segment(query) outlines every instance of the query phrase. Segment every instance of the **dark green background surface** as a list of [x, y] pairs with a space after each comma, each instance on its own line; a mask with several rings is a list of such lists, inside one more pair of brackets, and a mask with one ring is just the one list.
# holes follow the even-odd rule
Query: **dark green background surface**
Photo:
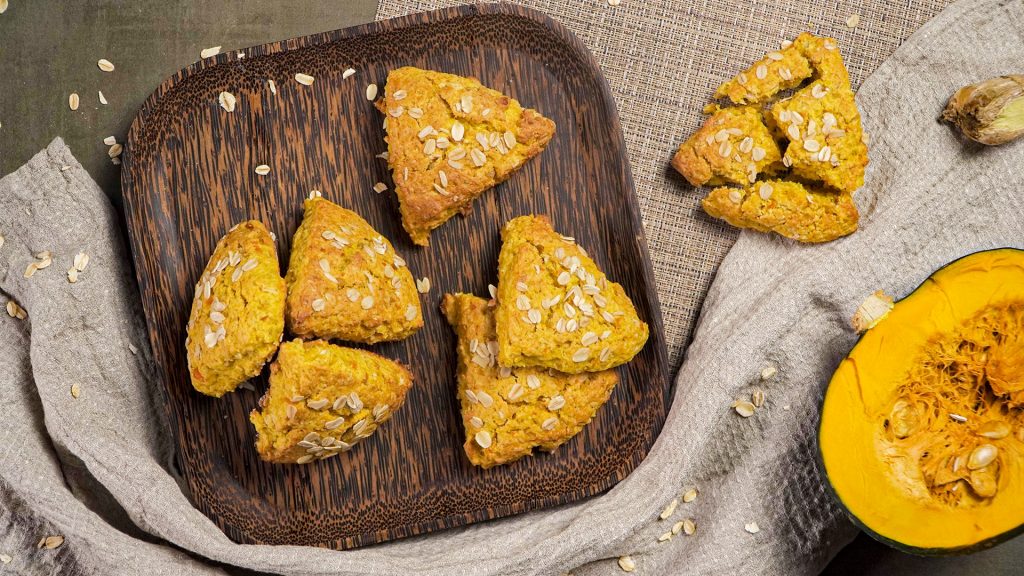
[[[120, 169], [110, 163], [102, 139], [112, 135], [122, 142], [136, 110], [163, 79], [196, 60], [203, 48], [221, 45], [224, 51], [373, 21], [377, 0], [11, 0], [9, 10], [0, 16], [0, 176], [12, 172], [57, 136], [63, 137], [77, 157], [115, 203], [120, 207]], [[941, 559], [914, 558], [889, 549], [862, 535], [838, 555], [825, 573], [830, 576], [860, 575], [995, 576], [1024, 575], [1024, 537], [997, 548], [963, 558]], [[102, 57], [116, 64], [113, 73], [100, 72], [96, 63]], [[69, 93], [78, 92], [82, 103], [75, 113], [68, 108]], [[110, 104], [99, 105], [97, 91], [102, 90]]]

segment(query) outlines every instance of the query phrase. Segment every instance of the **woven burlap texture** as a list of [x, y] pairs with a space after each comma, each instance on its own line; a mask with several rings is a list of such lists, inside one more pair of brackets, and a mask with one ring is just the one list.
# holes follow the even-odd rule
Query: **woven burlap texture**
[[[618, 574], [615, 557], [632, 553], [641, 574], [814, 574], [855, 532], [829, 497], [814, 464], [816, 413], [827, 377], [855, 340], [846, 320], [864, 296], [880, 287], [902, 297], [940, 265], [973, 250], [1024, 243], [1024, 145], [978, 150], [934, 120], [948, 95], [962, 84], [1015, 70], [1024, 59], [1024, 4], [1016, 0], [964, 0], [927, 24], [865, 83], [858, 97], [872, 146], [866, 186], [856, 195], [863, 212], [862, 231], [832, 244], [811, 247], [745, 232], [723, 262], [707, 295], [662, 435], [642, 465], [607, 494], [578, 504], [348, 552], [298, 547], [241, 546], [231, 542], [189, 503], [168, 465], [170, 433], [154, 402], [155, 383], [119, 223], [105, 197], [59, 140], [15, 173], [0, 180], [0, 291], [28, 309], [27, 321], [0, 316], [0, 395], [6, 415], [0, 434], [0, 552], [14, 557], [4, 570], [29, 574], [217, 574], [225, 564], [280, 574], [550, 575], [569, 570], [578, 575]], [[562, 19], [580, 32], [606, 63], [621, 99], [637, 86], [657, 97], [621, 101], [654, 254], [658, 257], [663, 304], [669, 311], [677, 351], [691, 322], [672, 300], [700, 290], [727, 242], [722, 229], [695, 215], [692, 192], [664, 173], [672, 146], [698, 122], [696, 112], [714, 84], [779, 40], [813, 24], [845, 20], [848, 10], [829, 15], [788, 12], [771, 26], [749, 5], [732, 20], [719, 6], [678, 7], [626, 1], [626, 10], [594, 4]], [[921, 11], [885, 16], [861, 7], [861, 28], [839, 34], [856, 78], [896, 42]], [[767, 391], [768, 402], [753, 418], [740, 419], [728, 405], [757, 386]], [[650, 48], [608, 44], [580, 17], [613, 26], [620, 37], [648, 38]], [[661, 508], [691, 485], [701, 494], [665, 521], [656, 520]], [[63, 275], [80, 249], [93, 254], [88, 269], [74, 286]], [[697, 534], [656, 542], [674, 521], [690, 517], [697, 523]], [[36, 253], [51, 250], [55, 264], [27, 279], [21, 275]], [[40, 536], [63, 534], [66, 542], [57, 550], [36, 550]], [[659, 102], [663, 116], [654, 122], [628, 108]], [[718, 51], [733, 65], [718, 72], [698, 62]], [[778, 377], [761, 383], [759, 373], [768, 362], [778, 365]], [[743, 531], [749, 521], [760, 525], [757, 535]], [[665, 83], [666, 74], [679, 78], [677, 90]], [[69, 394], [74, 382], [82, 388], [78, 399]], [[646, 118], [647, 138], [637, 136]]]

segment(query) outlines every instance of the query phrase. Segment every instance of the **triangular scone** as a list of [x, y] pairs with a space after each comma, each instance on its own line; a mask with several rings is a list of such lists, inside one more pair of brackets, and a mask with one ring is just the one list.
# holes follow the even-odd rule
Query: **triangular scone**
[[545, 367], [568, 373], [594, 372], [614, 367], [629, 361], [643, 348], [648, 336], [648, 326], [640, 320], [632, 303], [619, 284], [611, 282], [575, 241], [554, 231], [548, 219], [542, 216], [524, 216], [508, 221], [502, 232], [503, 245], [499, 257], [496, 320], [499, 364], [512, 367]]
[[734, 226], [766, 232], [772, 231], [789, 238], [808, 243], [825, 242], [850, 234], [857, 230], [859, 216], [857, 208], [850, 193], [825, 191], [820, 188], [795, 182], [772, 180], [756, 183], [744, 189], [722, 187], [712, 190], [703, 201], [703, 208], [711, 216], [723, 219]]
[[389, 163], [399, 201], [403, 225], [415, 244], [427, 246], [430, 231], [439, 226], [458, 212], [469, 209], [471, 202], [482, 193], [505, 179], [528, 160], [542, 151], [555, 132], [555, 123], [532, 109], [524, 109], [518, 101], [482, 85], [475, 79], [410, 67], [393, 70], [388, 76], [384, 98], [377, 106], [385, 113]]
[[286, 281], [288, 289], [287, 304], [287, 318], [289, 330], [296, 335], [305, 338], [317, 337], [368, 343], [406, 338], [424, 325], [418, 294], [413, 279], [404, 261], [395, 251], [392, 245], [357, 214], [319, 197], [306, 200], [304, 217], [293, 239]]
[[218, 243], [196, 286], [190, 317], [187, 326], [186, 351], [191, 382], [197, 391], [217, 398], [233, 390], [244, 381], [259, 374], [263, 366], [276, 351], [284, 330], [285, 286], [280, 274], [276, 247], [268, 230], [259, 221], [246, 221], [232, 228]]
[[259, 402], [260, 409], [250, 412], [250, 420], [257, 432], [256, 448], [261, 458], [269, 462], [303, 464], [318, 459], [324, 459], [350, 449], [355, 443], [369, 436], [401, 406], [413, 381], [413, 375], [400, 364], [367, 351], [336, 346], [323, 341], [304, 342], [298, 339], [281, 344], [277, 357], [270, 367], [269, 389]]
[[464, 448], [469, 460], [475, 465], [486, 468], [510, 462], [531, 454], [536, 447], [549, 452], [571, 438], [585, 426], [609, 397], [618, 380], [615, 370], [572, 375], [551, 370], [531, 368], [502, 368], [496, 364], [495, 351], [497, 347], [493, 307], [484, 299], [466, 294], [447, 294], [441, 308], [458, 336], [458, 394], [466, 437]]

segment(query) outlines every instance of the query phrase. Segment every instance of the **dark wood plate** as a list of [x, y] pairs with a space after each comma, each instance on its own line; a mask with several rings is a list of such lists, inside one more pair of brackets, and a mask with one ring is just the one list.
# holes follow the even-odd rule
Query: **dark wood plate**
[[[165, 81], [145, 103], [129, 131], [124, 159], [123, 186], [128, 226], [150, 337], [177, 443], [177, 454], [195, 505], [237, 542], [349, 548], [563, 504], [603, 492], [628, 475], [645, 456], [663, 425], [670, 392], [657, 296], [623, 139], [612, 96], [594, 60], [576, 36], [541, 13], [508, 5], [477, 5], [437, 11], [259, 46], [196, 63]], [[265, 376], [253, 381], [258, 392], [241, 390], [218, 400], [194, 392], [188, 379], [183, 336], [195, 283], [219, 237], [239, 220], [260, 219], [277, 234], [283, 266], [309, 190], [356, 211], [393, 242], [417, 277], [428, 276], [435, 287], [423, 298], [426, 326], [409, 340], [372, 347], [375, 351], [409, 365], [417, 378], [404, 407], [375, 435], [342, 456], [307, 466], [265, 464], [257, 458], [247, 416], [266, 386]], [[651, 339], [635, 360], [620, 369], [621, 383], [590, 425], [559, 450], [486, 471], [471, 467], [461, 448], [463, 435], [456, 397], [454, 336], [437, 308], [444, 292], [463, 291], [486, 295], [488, 283], [495, 282], [500, 226], [514, 216], [531, 213], [549, 214], [559, 232], [576, 237], [613, 279], [622, 283], [651, 329]], [[414, 247], [401, 227], [394, 193], [373, 193], [374, 182], [392, 183], [384, 161], [374, 157], [385, 149], [382, 117], [364, 96], [369, 81], [382, 86], [388, 71], [404, 64], [474, 76], [554, 119], [559, 129], [549, 147], [506, 182], [479, 198], [467, 218], [457, 217], [433, 233], [429, 249]], [[229, 114], [217, 105], [222, 89], [237, 95], [237, 109]], [[308, 88], [293, 79], [299, 71], [316, 77]], [[266, 177], [253, 173], [259, 163], [273, 169]], [[268, 79], [276, 81], [277, 95], [268, 89]], [[343, 79], [349, 66], [358, 72]]]

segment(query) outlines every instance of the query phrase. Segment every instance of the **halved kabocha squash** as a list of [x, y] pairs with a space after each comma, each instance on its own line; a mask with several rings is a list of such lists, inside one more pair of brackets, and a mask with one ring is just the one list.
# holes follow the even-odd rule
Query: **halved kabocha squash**
[[824, 399], [819, 432], [820, 463], [836, 497], [856, 523], [877, 539], [911, 553], [933, 555], [965, 553], [993, 546], [1024, 531], [1024, 250], [1000, 249], [971, 254], [940, 269], [868, 330], [834, 374]]

